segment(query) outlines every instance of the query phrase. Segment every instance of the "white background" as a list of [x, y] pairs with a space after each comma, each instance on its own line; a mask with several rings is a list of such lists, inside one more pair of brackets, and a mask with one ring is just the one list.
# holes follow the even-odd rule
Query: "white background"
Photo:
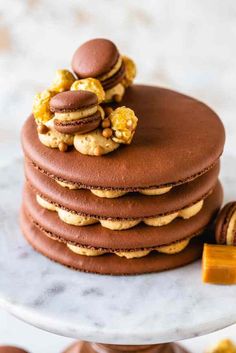
[[[137, 81], [170, 87], [196, 97], [208, 103], [221, 117], [226, 127], [227, 140], [225, 153], [235, 153], [236, 143], [236, 2], [232, 0], [127, 0], [73, 0], [0, 0], [0, 166], [21, 153], [19, 139], [20, 127], [31, 110], [33, 94], [48, 86], [56, 69], [69, 67], [73, 52], [82, 42], [90, 38], [104, 36], [115, 41], [121, 52], [134, 58], [138, 67], [138, 76]], [[11, 343], [20, 344], [36, 353], [58, 352], [70, 341], [30, 327], [12, 318], [7, 314], [0, 311], [0, 343]], [[218, 337], [234, 336], [235, 327], [219, 333], [186, 342], [193, 352], [201, 352]]]

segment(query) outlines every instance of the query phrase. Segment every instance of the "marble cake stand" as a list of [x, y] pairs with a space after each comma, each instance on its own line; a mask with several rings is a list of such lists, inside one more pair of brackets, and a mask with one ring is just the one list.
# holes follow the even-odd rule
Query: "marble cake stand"
[[[172, 353], [186, 353], [185, 349], [173, 344], [163, 344], [212, 332], [236, 322], [236, 308], [235, 304], [236, 286], [218, 286], [202, 284], [201, 279], [201, 266], [200, 262], [178, 269], [158, 274], [124, 277], [112, 277], [81, 273], [68, 269], [45, 258], [31, 249], [22, 236], [18, 224], [18, 212], [21, 199], [21, 189], [23, 182], [23, 165], [21, 160], [16, 160], [7, 167], [0, 169], [0, 305], [19, 318], [33, 325], [54, 333], [91, 342], [99, 342], [99, 344], [92, 344], [83, 342], [69, 349], [67, 353], [121, 352]], [[236, 198], [235, 181], [235, 170], [236, 157], [226, 156], [222, 164], [222, 177], [226, 191], [226, 199]]]

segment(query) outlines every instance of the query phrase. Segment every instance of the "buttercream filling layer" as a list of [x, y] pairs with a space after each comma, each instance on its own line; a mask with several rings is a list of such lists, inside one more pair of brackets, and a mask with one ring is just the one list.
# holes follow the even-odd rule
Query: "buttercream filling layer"
[[125, 75], [125, 66], [123, 62], [118, 72], [111, 77], [101, 82], [105, 91], [109, 90], [110, 89], [115, 86], [122, 81]]
[[110, 71], [109, 71], [105, 74], [101, 76], [100, 76], [96, 79], [100, 79], [98, 80], [103, 81], [111, 77], [118, 72], [122, 64], [123, 60], [122, 61], [122, 56], [119, 56], [118, 60], [117, 61], [113, 67], [112, 67]]
[[78, 120], [67, 121], [63, 121], [55, 119], [54, 122], [54, 126], [57, 131], [63, 134], [68, 134], [83, 133], [81, 134], [97, 129], [100, 124], [101, 120], [101, 115], [99, 111], [96, 112], [96, 113], [90, 116], [84, 118], [76, 119]]
[[[184, 250], [188, 245], [190, 241], [193, 237], [189, 237], [173, 243], [150, 248], [140, 249], [119, 250], [105, 249], [98, 249], [90, 247], [80, 246], [82, 245], [72, 243], [65, 240], [56, 236], [43, 228], [35, 222], [31, 220], [35, 226], [39, 228], [46, 236], [55, 241], [65, 243], [68, 248], [74, 253], [85, 256], [91, 257], [95, 256], [99, 256], [111, 253], [116, 255], [120, 257], [124, 257], [127, 259], [140, 258], [148, 255], [150, 252], [155, 251], [160, 253], [172, 255], [180, 252]], [[199, 236], [200, 234], [194, 235]]]
[[57, 112], [55, 113], [54, 118], [55, 119], [57, 119], [61, 121], [71, 121], [81, 119], [92, 115], [96, 113], [98, 109], [97, 105], [88, 108], [82, 109], [76, 111], [70, 112], [60, 112], [62, 113]]
[[[128, 193], [128, 192], [120, 190], [113, 190], [91, 189], [90, 191], [95, 195], [102, 198], [116, 198], [124, 195]], [[138, 192], [145, 195], [155, 196], [164, 194], [168, 192], [172, 189], [171, 185], [170, 187], [147, 189], [139, 190]], [[80, 187], [75, 184], [74, 184], [67, 182], [54, 179], [57, 183], [63, 187], [69, 188], [69, 189], [73, 190], [80, 189]]]
[[60, 219], [64, 222], [71, 225], [78, 226], [84, 226], [92, 224], [99, 222], [104, 227], [113, 230], [122, 230], [129, 229], [133, 227], [142, 222], [150, 226], [163, 226], [168, 224], [178, 217], [185, 219], [189, 219], [199, 213], [203, 206], [205, 200], [201, 200], [194, 204], [188, 207], [178, 211], [166, 215], [154, 217], [141, 218], [133, 219], [104, 219], [100, 217], [94, 218], [88, 215], [79, 214], [74, 211], [68, 210], [61, 207], [47, 200], [40, 195], [36, 195], [36, 199], [39, 205], [44, 208], [48, 210], [57, 212]]

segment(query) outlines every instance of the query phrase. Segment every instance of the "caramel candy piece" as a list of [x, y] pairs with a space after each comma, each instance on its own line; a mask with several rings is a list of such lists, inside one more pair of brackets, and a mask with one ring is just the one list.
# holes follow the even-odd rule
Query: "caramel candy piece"
[[68, 150], [68, 146], [65, 142], [61, 141], [61, 143], [60, 141], [58, 147], [61, 152], [66, 152]]
[[219, 245], [215, 245], [205, 244], [204, 246], [202, 266], [203, 272], [202, 278], [204, 283], [221, 284], [229, 285], [232, 284], [236, 284], [236, 247], [232, 246]]

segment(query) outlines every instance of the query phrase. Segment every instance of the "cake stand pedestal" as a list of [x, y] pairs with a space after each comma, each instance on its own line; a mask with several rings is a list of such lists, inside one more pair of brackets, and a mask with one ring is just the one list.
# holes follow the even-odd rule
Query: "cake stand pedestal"
[[171, 343], [167, 344], [151, 345], [114, 345], [100, 344], [85, 342], [78, 342], [73, 345], [67, 349], [64, 353], [123, 353], [151, 353], [189, 353], [180, 346], [176, 344]]
[[[166, 344], [166, 342], [172, 342], [209, 333], [233, 324], [236, 320], [236, 308], [235, 304], [236, 286], [217, 286], [203, 284], [201, 280], [201, 266], [200, 261], [182, 268], [157, 274], [121, 277], [104, 276], [77, 272], [52, 262], [34, 251], [26, 242], [21, 234], [18, 224], [18, 212], [21, 199], [21, 190], [23, 182], [22, 170], [23, 162], [19, 160], [0, 170], [0, 305], [19, 318], [35, 326], [53, 333], [86, 341], [69, 348], [66, 353], [116, 353], [120, 352], [171, 353], [187, 353], [184, 349], [174, 344]], [[228, 156], [223, 160], [222, 167], [223, 174], [222, 178], [226, 191], [226, 198], [235, 199], [235, 174], [234, 169], [236, 158]]]

